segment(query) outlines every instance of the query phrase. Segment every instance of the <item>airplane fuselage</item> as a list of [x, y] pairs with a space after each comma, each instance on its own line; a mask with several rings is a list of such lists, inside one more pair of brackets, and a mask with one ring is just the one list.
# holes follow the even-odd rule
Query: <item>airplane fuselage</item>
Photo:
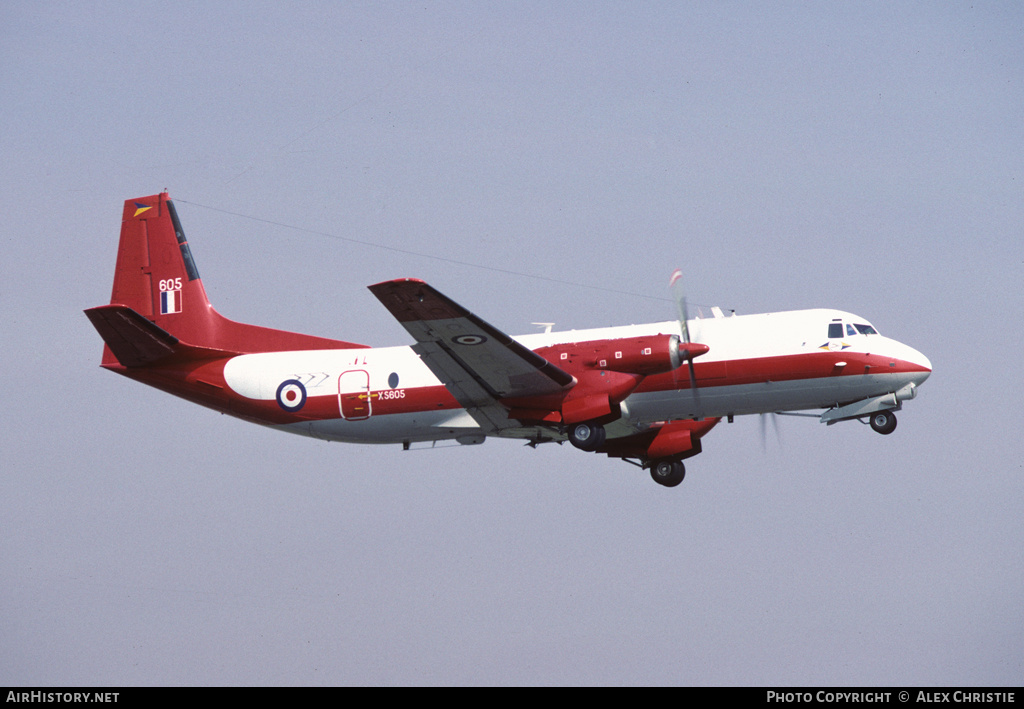
[[[689, 327], [710, 350], [694, 364], [699, 392], [694, 396], [685, 366], [673, 372], [647, 376], [622, 403], [622, 417], [609, 426], [609, 436], [627, 435], [659, 421], [821, 409], [902, 390], [908, 399], [930, 373], [930, 361], [914, 349], [879, 334], [846, 334], [845, 325], [868, 324], [863, 318], [840, 311], [818, 309], [692, 320]], [[221, 406], [205, 395], [199, 403], [286, 431], [328, 440], [362, 443], [404, 443], [453, 439], [476, 443], [484, 440], [481, 426], [456, 400], [410, 346], [273, 352], [242, 355], [204, 365], [202, 374], [194, 376], [197, 388], [217, 389], [222, 393]], [[532, 350], [558, 344], [680, 333], [679, 323], [670, 321], [641, 325], [523, 335], [514, 339]], [[560, 439], [550, 430], [527, 426], [501, 431], [503, 437]], [[828, 329], [834, 322], [843, 325], [844, 336], [829, 339]], [[294, 380], [295, 399], [288, 400], [290, 389], [281, 385]]]

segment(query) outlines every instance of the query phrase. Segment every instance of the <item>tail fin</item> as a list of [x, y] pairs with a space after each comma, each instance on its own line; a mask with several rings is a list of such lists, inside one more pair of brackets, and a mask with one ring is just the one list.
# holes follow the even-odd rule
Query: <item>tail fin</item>
[[118, 255], [111, 299], [111, 304], [125, 305], [180, 339], [197, 343], [207, 341], [215, 335], [215, 317], [172, 202], [166, 193], [125, 201]]
[[[306, 349], [343, 349], [364, 347], [352, 343], [239, 323], [225, 318], [214, 310], [208, 299], [172, 201], [165, 193], [129, 200], [124, 203], [120, 240], [110, 306], [123, 306], [141, 317], [137, 318], [117, 309], [117, 322], [134, 324], [130, 328], [125, 325], [111, 326], [113, 311], [102, 318], [88, 310], [89, 317], [109, 346], [104, 354], [104, 364], [115, 364], [114, 360], [127, 367], [148, 365], [160, 351], [189, 348], [231, 354]], [[140, 356], [125, 356], [128, 350], [117, 341], [128, 333], [145, 333], [146, 345], [139, 344], [147, 354]], [[141, 325], [143, 318], [154, 324], [156, 329]]]

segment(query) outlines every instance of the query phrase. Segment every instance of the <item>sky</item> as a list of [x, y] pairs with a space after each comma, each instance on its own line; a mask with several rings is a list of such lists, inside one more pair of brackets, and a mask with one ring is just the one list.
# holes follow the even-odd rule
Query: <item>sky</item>
[[[1019, 685], [1024, 672], [1024, 385], [1012, 361], [1024, 343], [1024, 8], [1019, 3], [201, 2], [10, 2], [0, 3], [0, 210], [3, 400], [0, 430], [0, 685], [343, 685], [474, 684], [729, 685]], [[207, 291], [217, 311], [235, 320], [373, 345], [409, 345], [410, 338], [365, 287], [382, 279], [420, 277], [505, 332], [596, 327], [672, 319], [668, 274], [683, 267], [690, 302], [750, 313], [817, 307], [849, 310], [930, 357], [935, 371], [888, 437], [852, 422], [826, 428], [812, 419], [741, 417], [710, 432], [681, 486], [666, 490], [630, 464], [552, 444], [532, 450], [514, 440], [422, 451], [321, 442], [262, 428], [204, 409], [99, 369], [101, 341], [81, 311], [109, 301], [123, 200], [167, 190], [175, 201]]]

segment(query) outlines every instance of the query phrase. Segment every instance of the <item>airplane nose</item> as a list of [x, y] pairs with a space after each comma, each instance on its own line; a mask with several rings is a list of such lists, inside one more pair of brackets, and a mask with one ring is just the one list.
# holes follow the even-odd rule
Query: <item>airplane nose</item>
[[911, 355], [907, 360], [923, 369], [919, 372], [915, 382], [919, 385], [925, 381], [930, 375], [932, 371], [932, 364], [926, 356], [920, 352], [911, 348], [910, 351]]

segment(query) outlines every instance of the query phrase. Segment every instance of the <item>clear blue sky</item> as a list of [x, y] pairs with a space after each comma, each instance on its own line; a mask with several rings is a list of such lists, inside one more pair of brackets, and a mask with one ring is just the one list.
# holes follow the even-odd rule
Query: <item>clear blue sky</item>
[[[1024, 12], [1020, 3], [253, 3], [13, 3], [0, 4], [0, 244], [4, 402], [0, 424], [0, 684], [262, 684], [497, 683], [700, 684], [1019, 684], [1024, 672], [1024, 500], [1020, 354], [1024, 268]], [[889, 438], [853, 423], [826, 428], [809, 419], [781, 419], [762, 445], [756, 416], [714, 430], [681, 487], [667, 491], [627, 464], [553, 445], [531, 450], [512, 440], [423, 452], [312, 442], [224, 417], [100, 370], [101, 341], [80, 311], [108, 301], [123, 199], [171, 191], [214, 306], [233, 319], [371, 344], [406, 344], [410, 339], [364, 287], [389, 277], [420, 276], [508, 333], [530, 332], [535, 321], [577, 328], [671, 319], [667, 275], [684, 266], [691, 302], [753, 312], [829, 306], [854, 312], [930, 357], [935, 372]]]

